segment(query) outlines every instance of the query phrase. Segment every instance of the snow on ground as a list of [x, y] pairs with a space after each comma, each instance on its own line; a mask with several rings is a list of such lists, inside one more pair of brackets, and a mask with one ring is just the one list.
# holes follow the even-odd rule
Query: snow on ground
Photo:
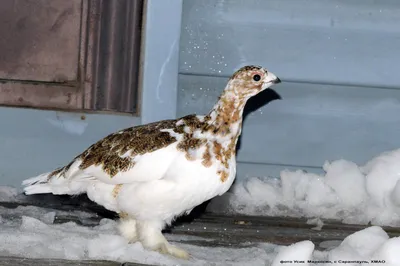
[[[29, 206], [12, 210], [4, 208], [0, 209], [0, 214], [5, 217], [14, 214], [11, 219], [0, 218], [0, 256], [20, 256], [34, 258], [59, 258], [75, 260], [94, 259], [103, 259], [123, 262], [127, 261], [160, 265], [265, 265], [299, 265], [294, 261], [305, 261], [309, 260], [318, 261], [368, 261], [372, 259], [385, 260], [385, 266], [400, 266], [400, 258], [396, 255], [400, 249], [400, 238], [389, 239], [388, 235], [378, 226], [373, 226], [349, 236], [337, 247], [325, 252], [315, 251], [313, 242], [307, 241], [302, 241], [287, 247], [273, 245], [266, 243], [256, 245], [252, 247], [234, 248], [212, 247], [202, 247], [188, 244], [184, 244], [179, 241], [202, 239], [198, 237], [171, 235], [167, 235], [168, 239], [173, 243], [183, 247], [191, 253], [192, 257], [189, 261], [178, 260], [155, 252], [144, 250], [140, 243], [130, 244], [117, 233], [115, 221], [107, 219], [101, 220], [100, 225], [93, 227], [80, 226], [72, 222], [61, 224], [53, 224], [54, 212], [41, 208]], [[309, 265], [321, 265], [321, 263], [310, 263]], [[360, 265], [355, 263], [347, 263], [347, 265]], [[307, 262], [300, 265], [308, 265]]]
[[[339, 246], [323, 252], [314, 250], [314, 244], [308, 240], [299, 242], [287, 247], [264, 243], [241, 247], [207, 247], [184, 243], [189, 240], [208, 240], [199, 237], [178, 235], [166, 235], [170, 242], [177, 245], [189, 251], [192, 257], [189, 261], [184, 261], [143, 249], [140, 243], [129, 244], [126, 240], [119, 235], [116, 229], [116, 221], [103, 219], [98, 226], [92, 227], [81, 226], [71, 222], [60, 224], [53, 224], [55, 212], [51, 210], [30, 206], [14, 209], [0, 208], [0, 256], [14, 256], [34, 258], [56, 258], [78, 260], [93, 259], [143, 263], [159, 265], [242, 265], [247, 266], [270, 265], [274, 266], [283, 265], [299, 265], [298, 261], [317, 261], [313, 263], [300, 263], [302, 265], [325, 265], [320, 261], [347, 261], [358, 261], [385, 260], [385, 266], [400, 266], [400, 258], [397, 254], [400, 249], [400, 238], [394, 238], [390, 239], [384, 230], [376, 225], [348, 236]], [[74, 215], [89, 215], [82, 212], [74, 212]], [[355, 266], [360, 264], [354, 263], [347, 263], [347, 265]]]
[[242, 183], [235, 184], [229, 192], [213, 200], [209, 206], [209, 211], [247, 214], [252, 215], [285, 216], [314, 218], [316, 226], [322, 226], [318, 218], [341, 220], [345, 223], [366, 224], [370, 222], [374, 225], [400, 226], [400, 149], [392, 151], [383, 153], [370, 161], [364, 166], [359, 166], [350, 161], [340, 160], [324, 163], [323, 168], [326, 174], [322, 175], [305, 172], [301, 170], [293, 171], [285, 170], [281, 172], [280, 178], [250, 178]]
[[0, 186], [0, 201], [13, 201], [16, 197], [18, 194], [18, 190], [15, 188], [4, 186]]

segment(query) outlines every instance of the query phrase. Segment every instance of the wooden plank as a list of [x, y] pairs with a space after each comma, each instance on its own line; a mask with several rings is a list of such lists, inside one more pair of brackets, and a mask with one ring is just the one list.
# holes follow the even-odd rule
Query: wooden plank
[[[0, 266], [13, 266], [17, 265], [22, 266], [31, 266], [35, 265], [46, 266], [120, 266], [125, 265], [117, 262], [108, 261], [94, 260], [81, 261], [77, 261], [58, 259], [36, 259], [30, 258], [12, 257], [8, 257], [0, 256]], [[144, 264], [132, 264], [128, 264], [134, 266], [139, 266]]]
[[[238, 162], [258, 164], [268, 164], [315, 167], [321, 167], [326, 160], [346, 159], [362, 164], [382, 152], [400, 147], [400, 140], [397, 135], [400, 129], [400, 90], [388, 89], [383, 89], [376, 87], [364, 88], [348, 86], [340, 86], [316, 84], [283, 82], [273, 88], [283, 99], [270, 102], [275, 96], [268, 90], [250, 100], [245, 109], [246, 114], [238, 154]], [[207, 113], [211, 109], [227, 82], [226, 78], [196, 76], [192, 75], [179, 75], [178, 104], [178, 115], [182, 116], [190, 113]]]
[[[19, 206], [33, 206], [52, 209], [57, 210], [66, 211], [77, 210], [86, 212], [93, 213], [93, 218], [98, 218], [98, 222], [102, 218], [117, 218], [116, 213], [107, 210], [101, 206], [95, 203], [88, 199], [87, 195], [79, 195], [75, 197], [71, 197], [66, 195], [59, 195], [55, 196], [51, 194], [38, 194], [29, 196], [23, 195], [19, 195], [14, 202], [0, 202], [0, 206], [8, 208], [15, 208]], [[66, 217], [62, 216], [59, 221], [64, 221], [79, 220], [79, 217], [71, 216], [71, 218]]]
[[[316, 225], [310, 225], [306, 223], [307, 219], [301, 218], [279, 217], [255, 216], [231, 215], [230, 216], [206, 213], [188, 224], [182, 224], [171, 228], [171, 233], [176, 234], [184, 234], [205, 237], [214, 239], [213, 245], [230, 246], [239, 246], [247, 242], [253, 243], [262, 242], [267, 242], [282, 245], [287, 245], [304, 240], [310, 240], [316, 245], [317, 249], [323, 250], [325, 247], [321, 244], [327, 241], [337, 241], [338, 244], [346, 237], [357, 231], [367, 228], [369, 225], [343, 224], [338, 221], [322, 219], [324, 225], [321, 230], [316, 230], [312, 229]], [[400, 228], [388, 227], [381, 227], [387, 232], [390, 237], [400, 236]]]
[[54, 259], [48, 259], [26, 258], [18, 257], [0, 256], [0, 266], [13, 266], [17, 265], [22, 266], [32, 266], [36, 265], [45, 266], [152, 266], [152, 264], [143, 264], [130, 262], [126, 262], [122, 263], [110, 261], [102, 260], [82, 260], [78, 261], [74, 260]]
[[266, 66], [283, 80], [294, 80], [331, 83], [336, 84], [358, 84], [391, 86], [398, 88], [400, 77], [397, 72], [398, 68], [400, 40], [399, 14], [400, 10], [400, 2], [395, 0], [383, 1], [378, 4], [373, 0], [357, 1], [325, 0], [294, 0], [284, 1], [276, 0], [264, 1], [254, 0], [240, 1], [205, 0], [201, 1], [184, 1], [183, 8], [180, 61], [180, 73], [188, 73], [217, 76], [229, 76], [236, 69], [246, 64], [258, 64]]

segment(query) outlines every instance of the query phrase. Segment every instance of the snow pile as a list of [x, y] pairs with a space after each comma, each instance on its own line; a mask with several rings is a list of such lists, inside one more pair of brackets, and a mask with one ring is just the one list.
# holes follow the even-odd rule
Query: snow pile
[[8, 201], [6, 202], [14, 201], [14, 200], [19, 193], [19, 191], [15, 188], [10, 187], [6, 186], [0, 186], [0, 202], [3, 201]]
[[[396, 266], [400, 265], [400, 256], [397, 254], [400, 249], [400, 238], [396, 237], [390, 239], [386, 232], [380, 227], [376, 226], [372, 226], [361, 231], [355, 233], [347, 237], [339, 246], [328, 253], [328, 259], [332, 261], [366, 261], [373, 265], [382, 264], [383, 260], [385, 266]], [[356, 263], [346, 265], [360, 265]], [[381, 261], [375, 263], [373, 261]]]
[[329, 251], [314, 251], [314, 244], [310, 241], [302, 241], [287, 247], [281, 247], [279, 252], [273, 261], [272, 266], [284, 265], [288, 266], [293, 265], [318, 265], [345, 264], [351, 266], [357, 266], [366, 264], [373, 265], [400, 266], [400, 256], [397, 255], [400, 248], [400, 237], [390, 238], [381, 227], [373, 226], [357, 232], [345, 238], [339, 246]]
[[[307, 241], [302, 241], [291, 245], [287, 247], [282, 247], [280, 251], [277, 255], [273, 261], [272, 266], [276, 266], [284, 264], [287, 265], [294, 264], [298, 264], [305, 265], [309, 265], [305, 263], [312, 259], [312, 254], [314, 250], [315, 245], [310, 241], [306, 240]], [[286, 261], [283, 264], [282, 261]], [[288, 262], [290, 261], [291, 263]]]
[[281, 172], [280, 179], [272, 178], [261, 179], [257, 178], [251, 178], [242, 183], [235, 184], [229, 192], [220, 197], [214, 199], [209, 206], [209, 211], [218, 212], [240, 213], [250, 215], [259, 215], [305, 217], [331, 219], [338, 219], [345, 223], [367, 224], [400, 226], [400, 149], [389, 152], [386, 152], [373, 159], [364, 166], [360, 167], [353, 162], [342, 160], [327, 162], [322, 166], [326, 175], [321, 175], [305, 172], [301, 170], [293, 171], [285, 170]]

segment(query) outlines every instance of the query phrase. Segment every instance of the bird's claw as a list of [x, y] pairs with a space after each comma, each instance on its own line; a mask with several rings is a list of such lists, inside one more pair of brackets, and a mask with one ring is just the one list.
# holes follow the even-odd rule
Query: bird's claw
[[188, 260], [190, 257], [189, 253], [188, 253], [184, 250], [173, 245], [171, 245], [167, 243], [161, 243], [163, 244], [159, 245], [156, 251], [160, 252], [162, 254], [169, 255], [177, 258], [180, 259]]

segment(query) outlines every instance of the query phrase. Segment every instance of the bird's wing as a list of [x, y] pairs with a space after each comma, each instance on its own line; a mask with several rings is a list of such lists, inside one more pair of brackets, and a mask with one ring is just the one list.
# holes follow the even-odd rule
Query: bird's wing
[[177, 120], [165, 120], [159, 122], [128, 128], [109, 135], [91, 146], [81, 154], [76, 157], [70, 164], [51, 173], [49, 177], [60, 177], [78, 179], [85, 179], [89, 178], [96, 179], [103, 182], [113, 184], [119, 184], [148, 181], [162, 178], [171, 163], [179, 153], [176, 148], [178, 140], [178, 136], [170, 133], [176, 125]]

